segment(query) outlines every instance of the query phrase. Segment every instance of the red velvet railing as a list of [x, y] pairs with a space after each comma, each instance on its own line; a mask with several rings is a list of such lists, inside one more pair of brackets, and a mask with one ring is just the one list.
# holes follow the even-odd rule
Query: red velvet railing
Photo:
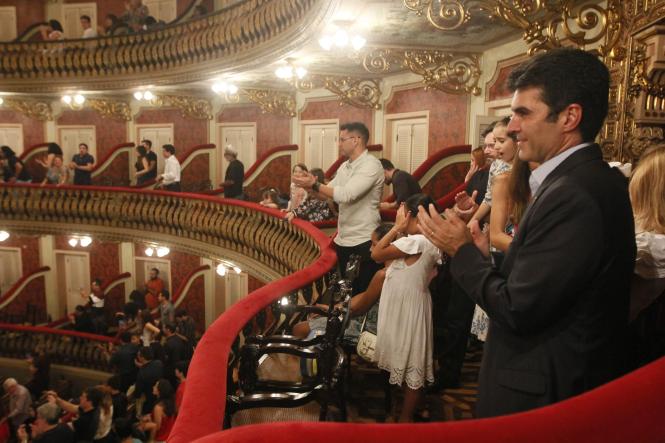
[[0, 329], [19, 332], [23, 332], [40, 333], [71, 337], [76, 337], [94, 341], [110, 343], [116, 343], [119, 341], [115, 338], [94, 334], [82, 332], [66, 330], [60, 330], [47, 327], [18, 325], [5, 323], [0, 323]]
[[28, 274], [23, 275], [20, 279], [11, 286], [8, 291], [4, 294], [0, 296], [0, 309], [14, 297], [18, 295], [17, 293], [18, 289], [22, 287], [26, 283], [31, 280], [40, 276], [44, 273], [50, 271], [50, 267], [46, 266], [37, 269]]
[[[326, 170], [324, 175], [326, 179], [331, 179], [337, 171], [339, 167], [343, 162], [347, 160], [347, 157], [341, 156]], [[383, 145], [379, 144], [372, 145], [367, 146], [368, 151], [379, 152], [383, 150]]]
[[[238, 427], [199, 439], [196, 443], [217, 443], [221, 442], [248, 443], [264, 442], [277, 443], [292, 443], [296, 441], [323, 443], [366, 443], [370, 442], [393, 443], [419, 442], [472, 443], [503, 443], [526, 442], [558, 443], [562, 442], [615, 443], [637, 442], [642, 443], [665, 443], [665, 357], [661, 359], [621, 378], [584, 394], [556, 404], [523, 413], [482, 420], [465, 420], [442, 423], [418, 424], [365, 424], [289, 422]], [[170, 443], [184, 440], [169, 439]]]

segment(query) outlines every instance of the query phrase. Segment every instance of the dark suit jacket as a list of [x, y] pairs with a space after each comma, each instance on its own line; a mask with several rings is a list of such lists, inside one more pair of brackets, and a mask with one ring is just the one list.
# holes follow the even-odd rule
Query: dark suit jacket
[[519, 228], [500, 269], [494, 269], [473, 245], [468, 244], [459, 249], [451, 264], [451, 272], [470, 297], [486, 311], [490, 319], [490, 327], [481, 370], [477, 414], [482, 417], [501, 415], [539, 407], [582, 393], [620, 375], [623, 352], [620, 346], [627, 321], [630, 281], [636, 253], [632, 212], [628, 196], [626, 179], [604, 162], [599, 147], [594, 144], [571, 155], [544, 180], [519, 224]]

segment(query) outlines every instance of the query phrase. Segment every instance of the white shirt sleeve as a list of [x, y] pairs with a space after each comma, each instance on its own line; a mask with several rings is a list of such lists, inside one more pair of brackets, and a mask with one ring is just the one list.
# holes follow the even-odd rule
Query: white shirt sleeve
[[165, 163], [165, 167], [164, 172], [162, 175], [164, 182], [168, 184], [180, 181], [180, 165], [174, 155], [171, 155]]
[[349, 203], [357, 200], [373, 189], [376, 184], [378, 179], [384, 174], [382, 168], [375, 168], [372, 162], [363, 162], [353, 174], [349, 180], [343, 185], [338, 186], [334, 184], [334, 179], [329, 185], [333, 185], [333, 200], [338, 203]]

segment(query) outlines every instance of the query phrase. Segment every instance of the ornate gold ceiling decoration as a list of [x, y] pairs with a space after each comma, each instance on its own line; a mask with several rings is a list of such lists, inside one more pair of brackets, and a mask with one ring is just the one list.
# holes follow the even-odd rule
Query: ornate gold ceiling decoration
[[229, 97], [229, 101], [233, 101], [237, 102], [240, 94], [252, 102], [257, 103], [264, 113], [268, 113], [290, 117], [296, 116], [296, 103], [294, 95], [285, 92], [279, 91], [259, 89], [246, 89], [244, 88], [240, 90], [239, 94]]
[[381, 97], [380, 80], [375, 79], [357, 78], [346, 76], [338, 76], [314, 74], [309, 74], [303, 79], [294, 79], [289, 82], [299, 91], [308, 92], [317, 88], [323, 88], [333, 93], [339, 97], [340, 101], [340, 105], [345, 104], [360, 108], [366, 108], [378, 110], [381, 109], [380, 99]]
[[212, 106], [209, 101], [199, 97], [192, 96], [170, 95], [160, 95], [149, 101], [154, 106], [174, 107], [178, 109], [184, 117], [188, 117], [196, 119], [206, 119], [208, 120], [213, 118], [212, 111]]
[[53, 120], [53, 114], [51, 106], [48, 101], [27, 99], [14, 99], [8, 97], [4, 99], [3, 107], [8, 108], [14, 111], [22, 114], [27, 117], [42, 121]]
[[[599, 52], [604, 56], [609, 54], [615, 48], [621, 33], [623, 8], [620, 0], [607, 0], [607, 6], [601, 6], [598, 1], [560, 0], [403, 0], [405, 6], [419, 15], [425, 15], [431, 25], [443, 31], [458, 30], [471, 21], [474, 16], [483, 16], [502, 21], [512, 26], [523, 30], [523, 38], [529, 46], [529, 53], [561, 46], [562, 36], [581, 48], [605, 40], [599, 48]], [[615, 56], [619, 57], [623, 55], [616, 52]]]
[[467, 94], [480, 95], [481, 90], [478, 83], [481, 74], [480, 61], [480, 54], [452, 52], [433, 50], [379, 49], [374, 49], [364, 55], [363, 66], [370, 73], [386, 73], [397, 67], [405, 68], [418, 75], [422, 76], [426, 89], [431, 88], [454, 94]]
[[132, 121], [132, 113], [128, 102], [118, 100], [104, 99], [90, 98], [85, 101], [86, 106], [94, 110], [104, 117], [124, 121]]

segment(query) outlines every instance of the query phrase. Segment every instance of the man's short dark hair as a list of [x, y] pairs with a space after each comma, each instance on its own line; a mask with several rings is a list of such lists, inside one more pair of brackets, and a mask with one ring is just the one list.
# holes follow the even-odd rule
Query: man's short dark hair
[[121, 391], [122, 389], [122, 380], [120, 376], [116, 374], [112, 376], [107, 380], [106, 384], [112, 389]]
[[180, 371], [183, 375], [185, 377], [187, 376], [188, 368], [189, 368], [190, 360], [183, 360], [176, 362], [174, 369]]
[[185, 308], [180, 308], [176, 311], [175, 316], [176, 318], [180, 318], [186, 316], [187, 316], [187, 312]]
[[87, 398], [92, 404], [94, 408], [98, 408], [101, 405], [104, 395], [102, 391], [95, 387], [90, 387], [85, 389], [85, 393]]
[[151, 140], [145, 139], [144, 138], [141, 142], [141, 144], [144, 144], [151, 148], [152, 147], [152, 143]]
[[89, 148], [87, 144], [85, 143], [79, 143], [79, 147], [84, 146], [87, 151]]
[[388, 170], [387, 171], [395, 169], [395, 167], [391, 161], [387, 159], [382, 158], [380, 161], [384, 170]]
[[508, 88], [513, 91], [525, 88], [536, 87], [541, 89], [541, 100], [550, 108], [549, 121], [554, 121], [563, 110], [571, 104], [579, 104], [583, 110], [579, 128], [583, 141], [588, 142], [593, 141], [600, 130], [608, 111], [609, 79], [609, 72], [606, 66], [594, 55], [579, 49], [561, 48], [552, 50], [534, 57], [518, 66], [510, 75], [508, 79]]
[[176, 331], [176, 326], [174, 323], [170, 322], [166, 322], [164, 325], [165, 330], [169, 331], [171, 333], [175, 333]]
[[350, 123], [346, 123], [340, 126], [340, 131], [344, 130], [359, 135], [362, 141], [365, 146], [369, 143], [369, 131], [367, 127], [364, 123], [360, 122], [352, 122]]
[[154, 359], [154, 353], [152, 348], [147, 346], [144, 346], [139, 349], [138, 354], [143, 358], [149, 361]]
[[162, 149], [167, 151], [168, 152], [172, 155], [176, 154], [175, 153], [175, 148], [173, 145], [169, 144], [166, 144], [162, 146]]
[[80, 18], [80, 20], [85, 20], [89, 22], [91, 22], [91, 20], [90, 16], [86, 15], [81, 15]]
[[167, 300], [171, 299], [170, 298], [170, 294], [168, 290], [164, 289], [159, 293]]
[[156, 275], [159, 275], [159, 270], [156, 268], [151, 268], [151, 271], [155, 271]]
[[492, 132], [497, 122], [498, 121], [495, 121], [491, 123], [481, 132], [481, 137], [484, 139], [488, 134]]

